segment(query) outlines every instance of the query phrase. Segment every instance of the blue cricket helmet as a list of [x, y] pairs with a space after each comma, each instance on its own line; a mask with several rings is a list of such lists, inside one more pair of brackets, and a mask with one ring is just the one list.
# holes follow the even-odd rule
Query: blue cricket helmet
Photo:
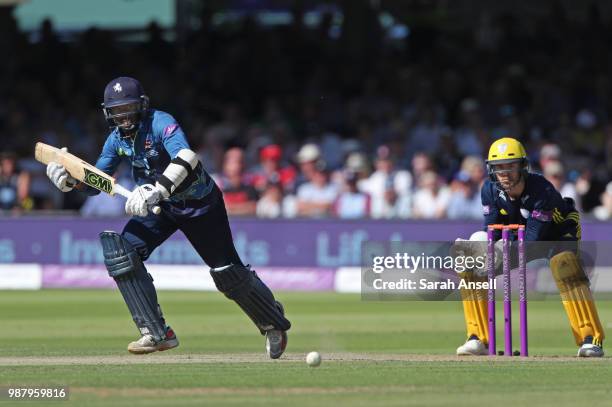
[[104, 91], [104, 101], [102, 104], [104, 115], [111, 128], [118, 127], [123, 135], [132, 135], [137, 131], [141, 121], [148, 109], [149, 100], [144, 91], [143, 87], [139, 81], [130, 77], [118, 77], [107, 84]]

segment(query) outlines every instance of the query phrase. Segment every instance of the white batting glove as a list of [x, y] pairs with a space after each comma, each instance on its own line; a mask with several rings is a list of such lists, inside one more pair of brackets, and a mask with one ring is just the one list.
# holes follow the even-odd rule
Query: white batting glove
[[149, 207], [158, 203], [163, 198], [160, 190], [155, 185], [149, 184], [145, 184], [134, 189], [127, 200], [125, 207], [126, 213], [131, 216], [139, 216], [143, 217], [147, 216]]
[[[60, 191], [65, 192], [69, 192], [75, 187], [78, 182], [76, 179], [71, 176], [63, 166], [59, 164], [54, 162], [50, 162], [47, 166], [46, 173], [48, 177], [51, 181]], [[67, 151], [66, 146], [61, 150]]]

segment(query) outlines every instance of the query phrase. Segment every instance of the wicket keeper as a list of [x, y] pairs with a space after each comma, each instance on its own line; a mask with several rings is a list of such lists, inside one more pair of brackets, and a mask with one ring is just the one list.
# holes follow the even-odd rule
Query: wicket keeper
[[[111, 130], [95, 166], [111, 176], [122, 161], [131, 164], [133, 177], [138, 185], [127, 199], [125, 210], [131, 217], [120, 234], [113, 231], [102, 232], [100, 236], [105, 264], [109, 274], [115, 281], [141, 335], [139, 339], [129, 344], [127, 350], [135, 355], [167, 350], [178, 346], [179, 342], [174, 332], [166, 322], [159, 305], [153, 280], [143, 264], [153, 251], [175, 232], [181, 230], [207, 265], [217, 288], [228, 298], [236, 302], [266, 338], [266, 351], [270, 358], [275, 359], [281, 356], [287, 345], [287, 331], [291, 325], [284, 315], [283, 307], [251, 268], [243, 263], [236, 252], [221, 191], [203, 167], [196, 154], [190, 147], [183, 131], [175, 119], [169, 114], [149, 107], [149, 100], [139, 82], [131, 77], [120, 77], [111, 81], [105, 88], [102, 109]], [[50, 163], [47, 168], [47, 174], [56, 187], [65, 192], [77, 188], [93, 195], [100, 192], [77, 182], [62, 165]], [[149, 212], [154, 204], [162, 208], [159, 216]]]
[[[485, 228], [491, 224], [525, 224], [525, 241], [578, 242], [582, 236], [579, 214], [571, 199], [562, 197], [549, 181], [540, 175], [529, 171], [529, 162], [524, 148], [518, 140], [511, 138], [501, 138], [491, 145], [486, 163], [489, 177], [484, 183], [481, 192]], [[589, 280], [577, 256], [577, 244], [566, 245], [557, 243], [558, 248], [549, 255], [551, 271], [558, 288], [578, 350], [578, 357], [602, 357], [604, 334], [590, 288]], [[488, 311], [486, 290], [462, 290], [463, 306], [467, 331], [467, 341], [457, 349], [457, 355], [488, 355]], [[470, 272], [464, 274], [461, 278], [477, 280], [487, 277]], [[474, 234], [471, 240], [486, 240], [486, 233], [481, 231]]]

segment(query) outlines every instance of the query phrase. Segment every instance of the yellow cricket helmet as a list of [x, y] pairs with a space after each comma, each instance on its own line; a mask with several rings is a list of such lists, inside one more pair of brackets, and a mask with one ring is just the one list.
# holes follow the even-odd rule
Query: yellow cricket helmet
[[526, 152], [522, 144], [516, 139], [508, 137], [504, 137], [495, 141], [490, 147], [487, 162], [489, 164], [499, 164], [508, 163], [521, 160], [526, 160], [527, 156]]
[[495, 175], [495, 165], [517, 162], [521, 163], [520, 167], [522, 176], [526, 178], [529, 170], [529, 164], [526, 151], [521, 142], [516, 139], [508, 137], [504, 137], [493, 142], [490, 147], [486, 164], [488, 173], [492, 181], [497, 182]]

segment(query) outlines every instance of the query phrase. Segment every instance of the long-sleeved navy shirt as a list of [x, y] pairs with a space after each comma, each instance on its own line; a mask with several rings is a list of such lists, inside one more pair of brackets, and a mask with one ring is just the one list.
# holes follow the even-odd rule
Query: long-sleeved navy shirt
[[491, 180], [486, 180], [481, 191], [481, 196], [484, 218], [484, 228], [491, 224], [525, 224], [525, 241], [555, 241], [567, 239], [567, 229], [561, 226], [569, 214], [576, 212], [574, 206], [562, 197], [552, 184], [540, 174], [529, 173], [525, 182], [525, 188], [520, 198], [513, 200]]

